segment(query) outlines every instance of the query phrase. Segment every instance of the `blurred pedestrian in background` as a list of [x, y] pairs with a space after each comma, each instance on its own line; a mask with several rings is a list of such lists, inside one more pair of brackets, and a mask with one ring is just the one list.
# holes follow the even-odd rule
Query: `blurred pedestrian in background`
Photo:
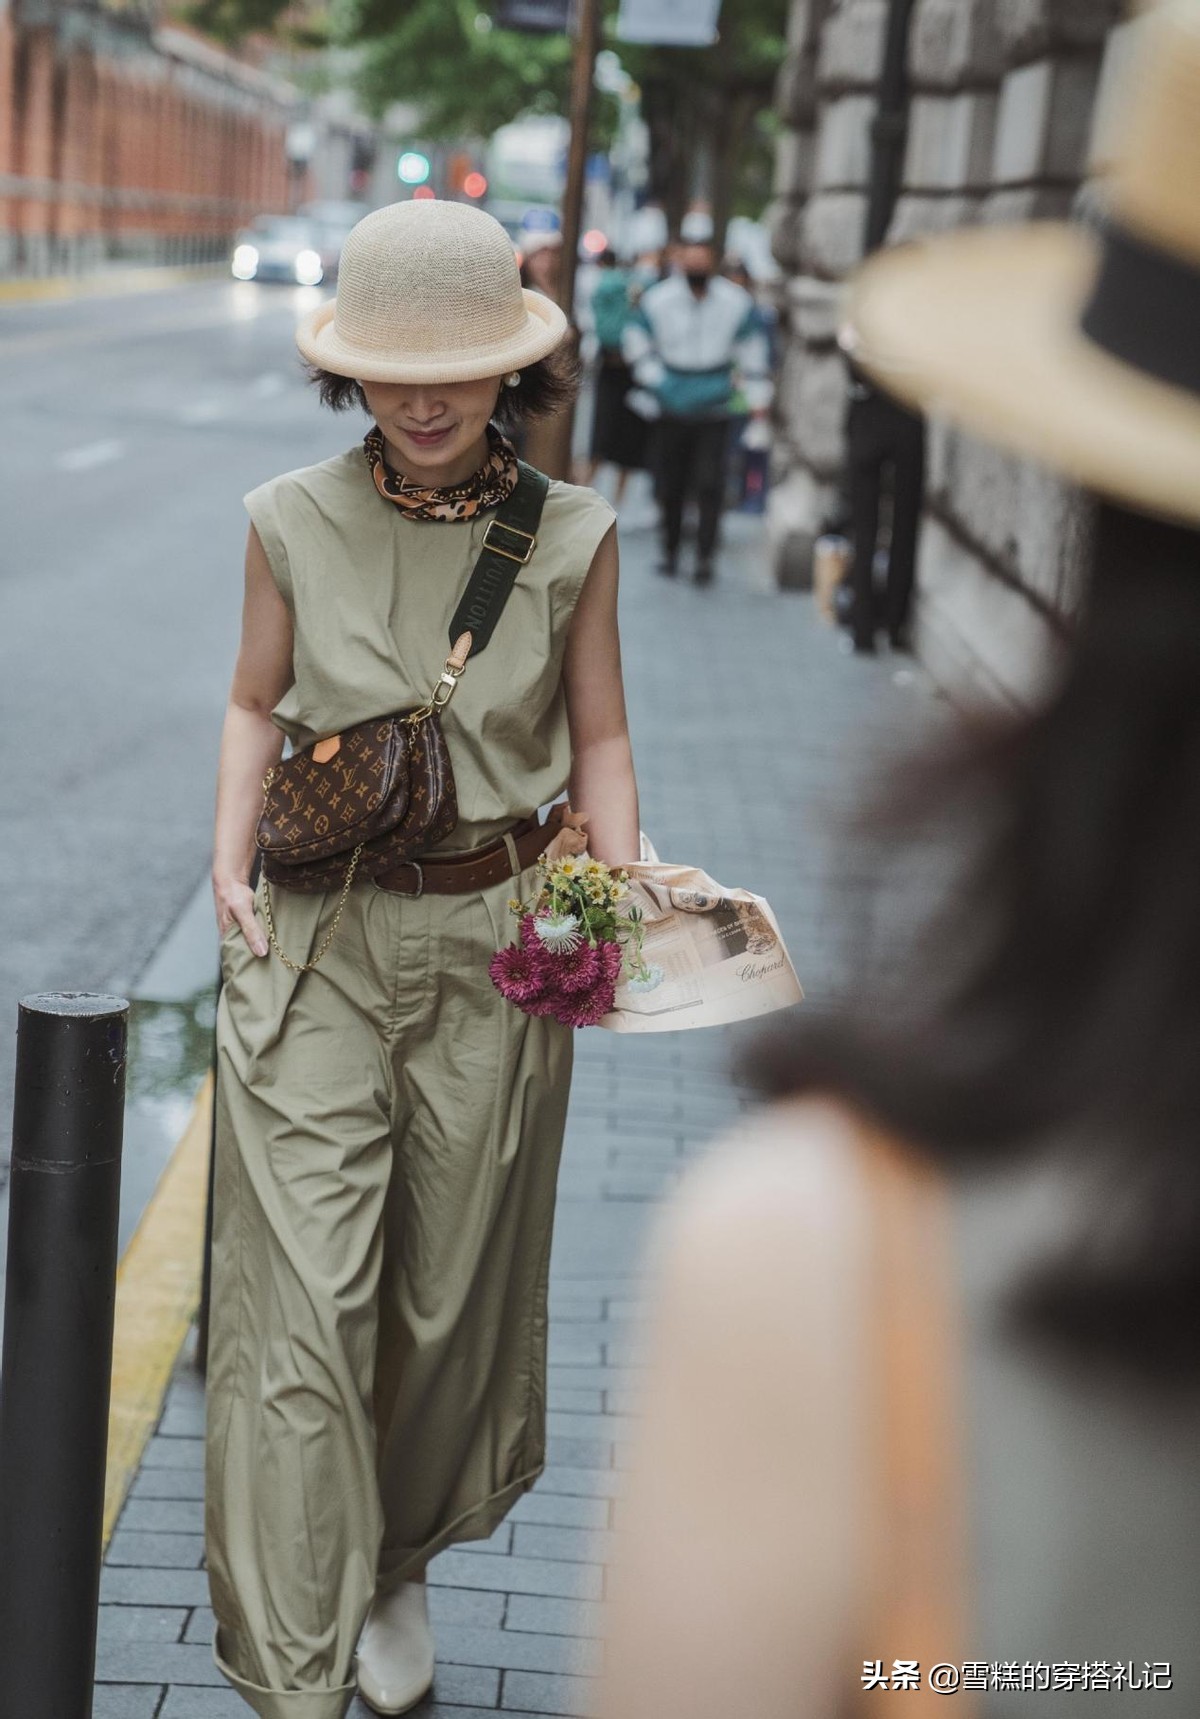
[[[739, 386], [733, 395], [730, 446], [728, 501], [730, 506], [759, 514], [765, 510], [771, 438], [769, 424], [764, 413], [752, 413], [745, 390]], [[768, 371], [774, 375], [777, 362], [777, 321], [773, 307], [761, 301], [753, 276], [742, 258], [732, 253], [726, 256], [721, 266], [721, 275], [748, 291], [754, 302], [754, 320], [765, 339]]]
[[[563, 409], [578, 388], [561, 309], [521, 285], [502, 225], [474, 206], [432, 199], [387, 205], [362, 219], [346, 240], [336, 294], [301, 321], [296, 339], [324, 405], [365, 410], [374, 420], [365, 438], [326, 461], [275, 477], [250, 491], [243, 634], [222, 736], [213, 865], [223, 981], [218, 1008], [212, 1304], [207, 1384], [206, 1551], [217, 1667], [262, 1719], [342, 1719], [358, 1688], [379, 1713], [402, 1713], [425, 1694], [435, 1674], [424, 1567], [445, 1546], [488, 1536], [545, 1465], [546, 1279], [573, 1051], [571, 1028], [509, 1008], [492, 988], [488, 964], [507, 934], [509, 900], [532, 892], [542, 851], [582, 851], [620, 863], [639, 853], [637, 800], [625, 722], [616, 621], [618, 565], [613, 508], [596, 492], [522, 469], [505, 432], [520, 416]], [[454, 797], [427, 850], [308, 892], [248, 881], [265, 775], [279, 764], [284, 737], [344, 778], [337, 791], [297, 791], [292, 814], [320, 837], [383, 768], [359, 727], [424, 705], [452, 642], [461, 671], [463, 636], [471, 649], [457, 696], [441, 715]], [[459, 620], [475, 566], [507, 607]], [[579, 805], [556, 834], [537, 817], [569, 781]], [[492, 553], [521, 564], [510, 585]]]
[[777, 359], [777, 317], [774, 307], [760, 298], [758, 286], [748, 266], [740, 256], [730, 252], [725, 258], [721, 266], [721, 275], [749, 293], [754, 301], [754, 325], [761, 329], [766, 339], [768, 365], [773, 369]]
[[[558, 230], [535, 230], [523, 236], [520, 245], [519, 273], [522, 287], [539, 293], [558, 305], [563, 236]], [[518, 457], [527, 459], [538, 450], [530, 447], [530, 424], [522, 420], [512, 427], [511, 440]], [[568, 314], [568, 328], [564, 350], [574, 356], [579, 350], [580, 330], [572, 309]]]
[[641, 253], [634, 263], [630, 271], [631, 281], [631, 293], [635, 303], [646, 288], [666, 278], [670, 270], [666, 247], [659, 250], [653, 250]]
[[520, 274], [522, 286], [538, 291], [557, 303], [563, 239], [560, 231], [535, 231], [523, 237], [520, 244], [521, 254]]
[[599, 273], [591, 300], [591, 312], [597, 345], [597, 365], [590, 459], [583, 480], [592, 485], [602, 464], [612, 464], [617, 470], [614, 504], [619, 508], [624, 496], [630, 472], [645, 467], [648, 422], [629, 408], [626, 398], [632, 384], [632, 372], [623, 352], [622, 337], [633, 308], [630, 271], [620, 265], [616, 253], [608, 248], [598, 256]]
[[[924, 501], [926, 433], [923, 416], [906, 408], [851, 364], [846, 434], [852, 550], [849, 618], [854, 651], [867, 656], [876, 652], [876, 635], [882, 627], [893, 650], [911, 651], [911, 617], [920, 521]], [[887, 520], [886, 543], [881, 547], [881, 528]], [[882, 591], [877, 588], [877, 569], [882, 566]]]
[[712, 581], [724, 495], [732, 398], [739, 379], [756, 414], [764, 414], [772, 393], [766, 345], [749, 292], [717, 274], [710, 219], [694, 212], [683, 223], [674, 271], [667, 278], [644, 291], [626, 327], [622, 341], [636, 384], [630, 403], [654, 414], [657, 494], [661, 510], [662, 556], [658, 571], [670, 576], [677, 574], [686, 502], [694, 494], [698, 516], [695, 577], [698, 584]]
[[752, 1069], [776, 1100], [696, 1171], [654, 1239], [658, 1283], [623, 1536], [618, 1537], [603, 1719], [841, 1719], [853, 1712], [947, 1712], [929, 1677], [962, 1681], [954, 1712], [1037, 1716], [1145, 1705], [1182, 1716], [1200, 1710], [1200, 898], [1200, 49], [1200, 0], [1170, 0], [1147, 13], [1103, 231], [1058, 224], [979, 230], [879, 255], [851, 295], [846, 339], [858, 364], [901, 396], [1048, 462], [1098, 495], [1090, 581], [1072, 650], [1040, 710], [966, 733], [894, 785], [887, 831], [937, 838], [963, 870], [894, 1000], [867, 974], [859, 1018], [762, 1040]]

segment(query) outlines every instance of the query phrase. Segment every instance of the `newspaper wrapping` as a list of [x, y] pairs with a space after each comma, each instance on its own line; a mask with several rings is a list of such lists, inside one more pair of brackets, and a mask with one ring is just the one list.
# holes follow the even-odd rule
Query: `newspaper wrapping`
[[632, 904], [643, 914], [643, 957], [654, 981], [650, 989], [623, 978], [617, 988], [614, 1009], [597, 1024], [615, 1032], [650, 1032], [725, 1025], [800, 1003], [803, 992], [769, 902], [747, 890], [721, 885], [700, 868], [661, 862], [643, 834], [641, 862], [627, 864]]

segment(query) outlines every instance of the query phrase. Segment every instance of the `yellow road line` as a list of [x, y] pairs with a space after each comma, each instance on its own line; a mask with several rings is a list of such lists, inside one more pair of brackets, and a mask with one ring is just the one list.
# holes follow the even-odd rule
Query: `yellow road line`
[[201, 1086], [188, 1122], [127, 1247], [118, 1269], [103, 1530], [106, 1547], [158, 1416], [176, 1360], [198, 1305], [201, 1282], [213, 1082], [210, 1072]]
[[11, 278], [0, 280], [0, 302], [30, 302], [102, 294], [122, 294], [180, 285], [208, 278], [225, 277], [228, 266], [218, 263], [172, 266], [146, 266], [75, 276], [64, 275], [34, 278]]

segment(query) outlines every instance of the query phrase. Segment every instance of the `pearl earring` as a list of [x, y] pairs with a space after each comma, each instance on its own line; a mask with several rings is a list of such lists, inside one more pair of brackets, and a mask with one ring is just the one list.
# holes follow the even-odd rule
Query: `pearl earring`
[[519, 371], [514, 370], [505, 377], [505, 385], [509, 387], [516, 387], [520, 385], [521, 381], [521, 375]]

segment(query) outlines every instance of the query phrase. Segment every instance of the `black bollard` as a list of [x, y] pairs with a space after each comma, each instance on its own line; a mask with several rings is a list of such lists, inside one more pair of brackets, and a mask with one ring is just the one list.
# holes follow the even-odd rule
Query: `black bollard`
[[121, 998], [82, 992], [27, 996], [19, 1007], [3, 1357], [0, 1373], [0, 1707], [21, 1719], [91, 1719], [95, 1656], [118, 1235], [120, 1169], [129, 1005]]

